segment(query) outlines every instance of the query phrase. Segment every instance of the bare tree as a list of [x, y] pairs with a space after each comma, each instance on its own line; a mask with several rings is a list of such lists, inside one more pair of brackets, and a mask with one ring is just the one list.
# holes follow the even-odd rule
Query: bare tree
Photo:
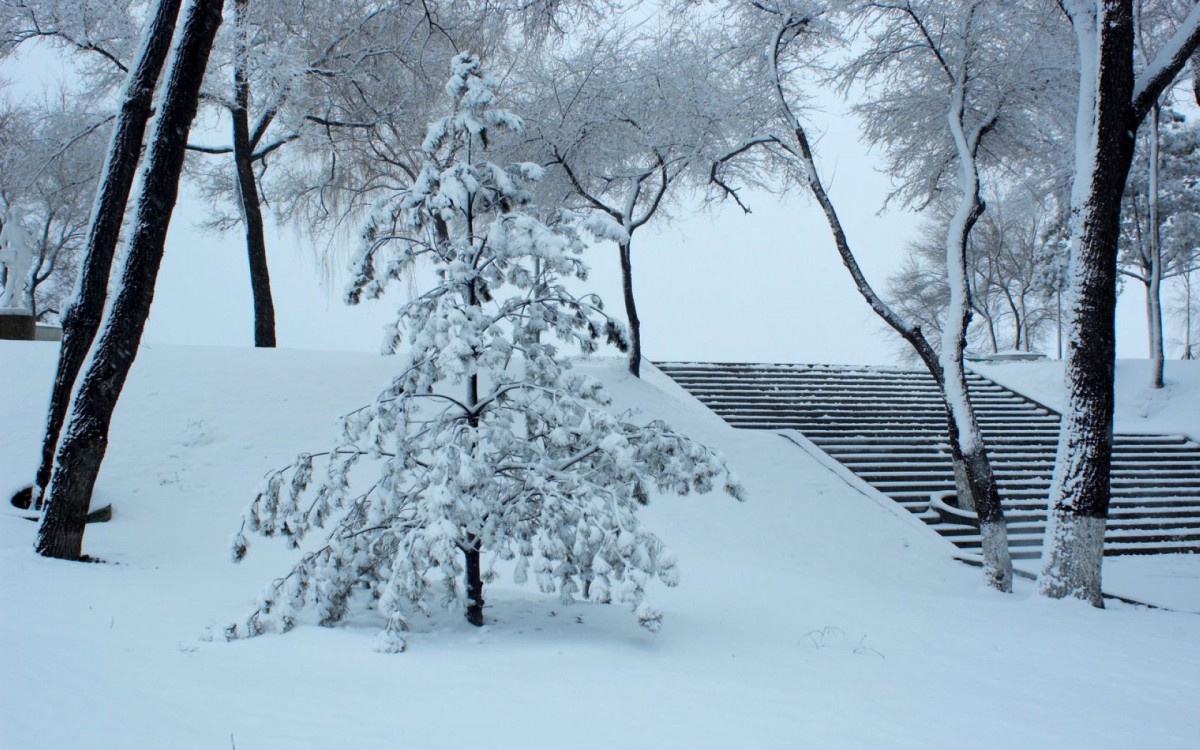
[[[560, 54], [545, 57], [523, 77], [529, 94], [522, 105], [539, 159], [554, 168], [546, 187], [576, 207], [595, 213], [590, 225], [600, 238], [614, 242], [618, 247], [626, 314], [630, 329], [629, 372], [639, 376], [642, 357], [641, 328], [633, 286], [633, 238], [638, 229], [653, 221], [664, 219], [670, 208], [709, 184], [714, 163], [727, 161], [766, 140], [765, 125], [773, 118], [773, 104], [761, 87], [749, 86], [730, 51], [728, 42], [719, 31], [703, 25], [694, 13], [682, 11], [632, 25], [622, 17], [585, 35]], [[737, 164], [742, 176], [752, 172]]]
[[[980, 218], [968, 239], [967, 264], [972, 320], [967, 333], [967, 346], [976, 351], [1033, 351], [1045, 342], [1055, 318], [1055, 289], [1047, 281], [1057, 248], [1057, 239], [1053, 232], [1056, 211], [1044, 201], [1033, 199], [1020, 189], [987, 198], [988, 209]], [[910, 244], [903, 267], [888, 280], [886, 299], [893, 308], [934, 337], [941, 336], [950, 295], [946, 280], [944, 242], [947, 209], [935, 203], [933, 220], [926, 224], [917, 240]], [[910, 347], [905, 347], [908, 356], [916, 357]]]
[[1124, 196], [1118, 264], [1119, 273], [1140, 283], [1145, 290], [1149, 349], [1152, 366], [1152, 387], [1164, 387], [1165, 351], [1161, 288], [1164, 281], [1188, 273], [1196, 263], [1196, 248], [1199, 240], [1200, 207], [1195, 198], [1197, 183], [1196, 169], [1200, 164], [1200, 145], [1197, 141], [1197, 128], [1172, 111], [1155, 104], [1148, 116], [1145, 131], [1141, 135]]
[[76, 106], [80, 103], [64, 95], [33, 105], [2, 104], [0, 115], [0, 211], [6, 222], [17, 220], [29, 238], [34, 257], [27, 282], [32, 315], [40, 322], [57, 322], [70, 295], [85, 241], [98, 174], [104, 160], [104, 137], [110, 117]]
[[245, 237], [254, 312], [254, 342], [257, 347], [274, 347], [276, 342], [275, 317], [264, 229], [264, 179], [269, 161], [284, 158], [280, 150], [324, 128], [353, 128], [367, 125], [321, 111], [318, 92], [324, 89], [361, 90], [370, 75], [368, 63], [382, 57], [399, 66], [397, 51], [406, 47], [407, 41], [396, 36], [397, 18], [413, 14], [412, 4], [345, 1], [319, 3], [284, 0], [234, 0], [232, 22], [218, 39], [203, 100], [216, 106], [228, 120], [231, 133], [229, 145], [189, 144], [190, 151], [231, 157], [213, 164], [198, 163], [196, 171], [209, 198], [216, 204], [228, 203], [237, 207], [233, 214], [218, 212], [208, 226], [221, 231], [240, 225]]
[[[1044, 13], [1024, 14], [1008, 4], [971, 0], [960, 3], [874, 2], [834, 3], [835, 15], [810, 2], [741, 3], [742, 35], [751, 38], [769, 25], [767, 83], [774, 91], [787, 128], [774, 144], [798, 163], [797, 171], [823, 209], [844, 263], [870, 307], [912, 346], [940, 386], [945, 405], [960, 502], [978, 514], [983, 541], [985, 576], [997, 588], [1010, 591], [1012, 570], [999, 494], [974, 413], [967, 395], [962, 355], [971, 312], [965, 253], [970, 232], [984, 209], [979, 194], [984, 161], [1005, 150], [1040, 112], [1037, 100], [1056, 84], [1049, 71], [1030, 75], [1051, 28]], [[943, 239], [950, 295], [940, 348], [933, 347], [920, 327], [900, 315], [878, 296], [859, 268], [813, 158], [810, 141], [795, 104], [798, 86], [794, 73], [812, 62], [805, 44], [818, 24], [848, 20], [862, 24], [869, 40], [864, 52], [853, 58], [843, 80], [867, 82], [867, 97], [859, 106], [868, 139], [886, 146], [890, 171], [901, 180], [900, 197], [921, 207], [946, 190], [955, 196], [955, 208]]]

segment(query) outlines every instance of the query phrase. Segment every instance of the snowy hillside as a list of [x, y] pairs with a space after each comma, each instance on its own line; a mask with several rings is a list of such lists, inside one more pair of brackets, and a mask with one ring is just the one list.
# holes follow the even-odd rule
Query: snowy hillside
[[[1151, 372], [1149, 360], [1117, 360], [1116, 365], [1116, 397], [1115, 428], [1117, 432], [1183, 434], [1200, 439], [1200, 361], [1186, 361], [1170, 360], [1165, 363], [1165, 389], [1157, 390], [1150, 386]], [[972, 363], [970, 368], [983, 375], [1061, 412], [1065, 404], [1062, 363], [1056, 359], [1031, 362]]]
[[[220, 630], [250, 609], [260, 589], [292, 559], [284, 547], [259, 540], [244, 564], [230, 563], [229, 540], [264, 473], [303, 451], [327, 448], [340, 414], [373, 398], [390, 374], [392, 361], [372, 355], [154, 346], [142, 350], [120, 404], [95, 500], [115, 506], [113, 522], [89, 527], [83, 547], [108, 563], [91, 565], [40, 559], [31, 550], [34, 524], [5, 511], [0, 525], [0, 748], [238, 748], [744, 748], [1192, 748], [1200, 734], [1200, 616], [1114, 604], [1107, 610], [1035, 598], [1027, 580], [1009, 597], [985, 587], [978, 571], [951, 560], [952, 548], [903, 511], [868, 499], [788, 441], [767, 432], [735, 432], [656, 371], [634, 381], [619, 360], [601, 360], [580, 365], [608, 384], [618, 408], [637, 408], [724, 452], [747, 488], [744, 505], [722, 495], [654, 498], [642, 520], [679, 554], [682, 581], [678, 588], [653, 587], [650, 594], [665, 612], [662, 633], [647, 634], [621, 606], [571, 605], [502, 579], [489, 587], [486, 628], [472, 628], [457, 610], [416, 622], [408, 653], [386, 656], [371, 650], [378, 623], [357, 622], [330, 630], [306, 625], [284, 635], [226, 643]], [[6, 497], [32, 474], [56, 349], [52, 344], [0, 342], [0, 492]]]

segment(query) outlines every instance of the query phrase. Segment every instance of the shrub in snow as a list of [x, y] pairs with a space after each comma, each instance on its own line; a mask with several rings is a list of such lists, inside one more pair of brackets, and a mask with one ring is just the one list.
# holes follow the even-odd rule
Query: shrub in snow
[[[544, 592], [630, 605], [644, 628], [658, 630], [662, 613], [646, 600], [646, 585], [656, 577], [670, 587], [678, 582], [675, 557], [636, 518], [652, 491], [708, 492], [718, 480], [736, 498], [741, 489], [718, 455], [657, 421], [640, 426], [610, 412], [599, 382], [571, 370], [551, 340], [593, 351], [600, 336], [622, 344], [623, 332], [604, 313], [596, 296], [575, 297], [558, 282], [563, 277], [585, 278], [580, 236], [564, 215], [545, 223], [527, 208], [527, 186], [541, 171], [532, 163], [503, 167], [481, 159], [492, 132], [520, 129], [520, 119], [496, 107], [491, 80], [470, 55], [458, 55], [446, 89], [456, 104], [450, 115], [432, 123], [424, 147], [428, 161], [411, 187], [378, 208], [369, 224], [348, 299], [378, 296], [388, 281], [407, 275], [420, 260], [436, 269], [436, 284], [403, 307], [386, 347], [401, 359], [400, 373], [374, 403], [344, 417], [340, 442], [326, 454], [300, 456], [292, 466], [269, 474], [234, 541], [236, 560], [247, 552], [246, 532], [286, 537], [297, 549], [313, 529], [328, 529], [326, 542], [308, 550], [287, 575], [271, 584], [249, 618], [229, 628], [230, 638], [290, 629], [304, 610], [326, 625], [344, 620], [356, 600], [377, 609], [386, 620], [381, 648], [401, 651], [410, 614], [464, 604], [469, 622], [483, 624], [483, 583], [494, 579], [496, 561], [510, 561], [517, 584], [533, 578]], [[362, 461], [379, 469], [372, 482], [354, 482], [370, 470], [351, 471]]]

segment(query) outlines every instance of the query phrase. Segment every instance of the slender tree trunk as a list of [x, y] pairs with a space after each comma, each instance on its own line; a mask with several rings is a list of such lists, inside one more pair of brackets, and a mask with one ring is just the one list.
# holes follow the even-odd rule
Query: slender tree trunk
[[1185, 347], [1183, 359], [1188, 360], [1194, 359], [1195, 355], [1193, 350], [1192, 335], [1193, 309], [1192, 271], [1190, 270], [1184, 274], [1185, 298], [1185, 336], [1184, 343]]
[[[981, 536], [983, 543], [985, 578], [989, 584], [1003, 591], [1010, 591], [1012, 574], [1011, 558], [1007, 547], [1006, 532], [994, 475], [981, 438], [976, 440], [969, 451], [963, 451], [962, 431], [948, 392], [942, 362], [918, 326], [911, 325], [899, 317], [875, 292], [862, 272], [850, 248], [838, 215], [817, 174], [806, 132], [795, 122], [794, 131], [810, 189], [825, 215], [840, 256], [862, 296], [875, 313], [913, 347], [937, 383], [945, 407], [957, 491], [963, 502], [974, 505], [981, 522]], [[962, 370], [960, 358], [958, 370], [962, 392], [966, 393], [965, 374]]]
[[151, 134], [150, 161], [144, 173], [127, 258], [116, 297], [71, 406], [71, 415], [57, 452], [35, 548], [41, 556], [80, 560], [85, 520], [96, 478], [106, 449], [112, 413], [136, 354], [151, 303], [170, 218], [176, 201], [188, 133], [197, 110], [200, 86], [216, 31], [220, 24], [223, 0], [195, 0], [189, 8], [169, 72], [157, 120]]
[[36, 476], [31, 501], [39, 505], [50, 478], [60, 434], [76, 380], [100, 325], [107, 296], [107, 286], [129, 195], [136, 171], [155, 88], [170, 47], [181, 0], [160, 0], [144, 36], [142, 47], [127, 79], [91, 216], [86, 246], [73, 302], [64, 309], [62, 316], [63, 337], [50, 402], [40, 464]]
[[1055, 293], [1056, 299], [1056, 341], [1057, 359], [1061, 361], [1064, 359], [1064, 345], [1063, 336], [1064, 332], [1063, 321], [1062, 286], [1061, 280]]
[[[465, 615], [469, 623], [477, 627], [484, 625], [484, 607], [483, 584], [480, 559], [481, 551], [481, 541], [477, 535], [470, 531], [466, 533], [466, 545], [462, 547], [465, 557], [465, 568], [467, 605]], [[472, 431], [472, 440], [476, 437], [475, 433], [479, 426], [479, 416], [477, 409], [479, 402], [479, 380], [477, 374], [471, 374], [467, 380], [466, 404], [468, 408], [467, 421]], [[466, 287], [466, 302], [469, 307], [478, 308], [482, 304], [475, 280], [471, 280]], [[473, 243], [473, 218], [469, 206], [467, 212], [467, 232], [469, 240]]]
[[1159, 143], [1160, 108], [1156, 101], [1150, 113], [1149, 132], [1150, 146], [1149, 150], [1148, 189], [1150, 266], [1148, 275], [1147, 294], [1152, 370], [1152, 386], [1157, 389], [1164, 388], [1164, 376], [1165, 358], [1161, 301], [1162, 261], [1158, 184], [1160, 166]]
[[1101, 573], [1105, 527], [1109, 503], [1112, 448], [1117, 256], [1121, 200], [1132, 159], [1137, 125], [1131, 106], [1134, 80], [1131, 3], [1101, 3], [1094, 18], [1073, 17], [1083, 60], [1095, 60], [1095, 67], [1082, 66], [1076, 129], [1076, 163], [1072, 199], [1071, 269], [1068, 275], [1065, 370], [1067, 405], [1062, 418], [1039, 585], [1040, 593], [1053, 598], [1076, 597], [1102, 608]]
[[233, 153], [237, 177], [238, 193], [246, 238], [254, 312], [254, 338], [256, 347], [276, 347], [275, 316], [268, 267], [262, 214], [257, 182], [253, 166], [253, 151], [249, 123], [250, 87], [245, 66], [248, 49], [246, 18], [249, 0], [235, 0], [235, 22], [237, 26], [237, 47], [234, 72], [235, 94], [231, 118], [233, 126]]
[[974, 510], [979, 521], [985, 576], [991, 585], [1003, 592], [1011, 591], [1013, 574], [1005, 521], [998, 488], [975, 412], [969, 398], [963, 359], [967, 332], [971, 317], [970, 293], [966, 254], [970, 232], [984, 209], [979, 193], [979, 177], [971, 147], [962, 128], [962, 96], [960, 88], [947, 118], [959, 152], [959, 206], [948, 226], [945, 241], [947, 272], [951, 293], [940, 353], [940, 363], [943, 375], [943, 392], [952, 425], [951, 436], [958, 441], [961, 464], [954, 467], [961, 506]]
[[467, 605], [466, 618], [470, 624], [478, 627], [484, 624], [484, 608], [483, 585], [481, 569], [481, 551], [479, 541], [474, 535], [468, 535], [469, 545], [464, 552], [466, 560]]
[[627, 242], [619, 245], [620, 259], [622, 274], [624, 300], [630, 331], [629, 372], [636, 377], [640, 377], [640, 369], [642, 354], [640, 332], [640, 320], [637, 312], [633, 290], [632, 280], [631, 243]]
[[985, 319], [991, 348], [993, 355], [999, 352], [995, 323], [991, 315], [985, 316]]

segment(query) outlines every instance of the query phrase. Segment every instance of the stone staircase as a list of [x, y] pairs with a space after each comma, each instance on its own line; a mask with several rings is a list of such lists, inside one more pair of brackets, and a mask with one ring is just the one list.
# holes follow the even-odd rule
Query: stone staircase
[[[978, 529], [968, 515], [954, 507], [954, 484], [944, 413], [934, 379], [925, 371], [827, 366], [754, 364], [660, 363], [656, 366], [733, 426], [746, 429], [794, 430], [878, 490], [912, 512], [967, 553], [979, 553]], [[1106, 532], [1106, 555], [1200, 552], [1200, 444], [1184, 436], [1116, 434], [1115, 438], [1110, 512]], [[976, 374], [969, 374], [969, 391], [987, 443], [1000, 488], [1014, 559], [1038, 557], [1047, 516], [1046, 506], [1057, 441], [1059, 414]]]

